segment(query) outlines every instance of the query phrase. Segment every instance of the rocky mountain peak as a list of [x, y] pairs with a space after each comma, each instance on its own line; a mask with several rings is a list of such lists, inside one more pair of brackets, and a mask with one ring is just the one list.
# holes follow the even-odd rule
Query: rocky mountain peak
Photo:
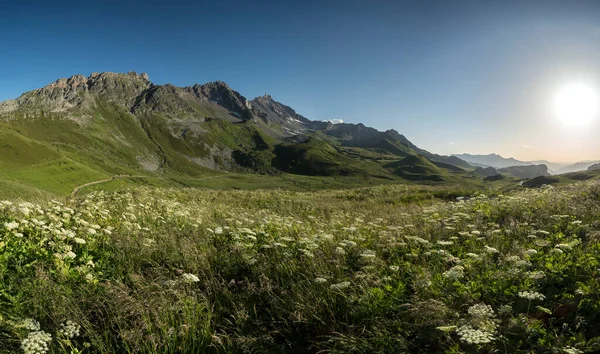
[[89, 77], [79, 74], [66, 78], [61, 78], [50, 84], [22, 95], [8, 104], [4, 104], [0, 113], [7, 113], [17, 110], [22, 107], [47, 110], [57, 112], [64, 111], [93, 101], [93, 96], [98, 96], [108, 101], [129, 107], [141, 93], [153, 85], [145, 73], [139, 74], [132, 72], [125, 74], [105, 72], [101, 73], [92, 73]]
[[267, 94], [260, 96], [255, 98], [255, 100], [263, 102], [275, 102], [271, 95]]
[[316, 123], [297, 113], [295, 110], [288, 106], [274, 100], [271, 95], [265, 93], [265, 95], [257, 97], [250, 102], [253, 108], [254, 108], [260, 113], [258, 114], [266, 123], [280, 127], [283, 129], [282, 136], [290, 136], [303, 134], [309, 131], [316, 129]]

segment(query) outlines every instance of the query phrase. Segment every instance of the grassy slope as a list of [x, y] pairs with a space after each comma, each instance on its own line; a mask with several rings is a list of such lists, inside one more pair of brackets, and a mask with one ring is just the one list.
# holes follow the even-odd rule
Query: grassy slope
[[107, 175], [71, 159], [51, 146], [33, 140], [13, 131], [7, 130], [2, 130], [0, 137], [0, 179], [7, 181], [17, 182], [26, 189], [39, 189], [56, 194], [67, 194], [76, 186], [84, 182], [101, 178]]
[[[87, 116], [80, 125], [70, 120], [57, 118], [60, 114], [39, 113], [36, 118], [26, 117], [0, 123], [3, 144], [0, 148], [0, 180], [18, 182], [25, 188], [37, 188], [55, 195], [67, 195], [77, 186], [93, 181], [105, 179], [113, 175], [144, 175], [164, 178], [160, 185], [178, 185], [223, 188], [267, 188], [314, 189], [353, 187], [395, 182], [402, 183], [411, 180], [471, 184], [478, 184], [462, 171], [450, 171], [436, 166], [421, 158], [412, 165], [397, 161], [399, 157], [387, 149], [344, 147], [331, 138], [319, 133], [304, 143], [282, 143], [265, 134], [255, 122], [234, 123], [221, 119], [211, 119], [205, 122], [191, 119], [171, 119], [158, 114], [143, 115], [139, 119], [117, 105], [97, 100], [95, 107], [69, 113], [76, 116]], [[258, 172], [282, 175], [272, 179], [255, 175], [229, 177], [216, 180], [203, 178], [221, 173], [201, 166], [193, 159], [208, 160], [218, 165], [242, 166], [239, 172]], [[403, 164], [407, 171], [404, 175], [384, 166], [395, 162]], [[115, 181], [111, 184], [142, 184], [150, 182], [135, 180]], [[151, 166], [153, 170], [145, 170], [142, 166]], [[281, 174], [280, 170], [298, 175]]]

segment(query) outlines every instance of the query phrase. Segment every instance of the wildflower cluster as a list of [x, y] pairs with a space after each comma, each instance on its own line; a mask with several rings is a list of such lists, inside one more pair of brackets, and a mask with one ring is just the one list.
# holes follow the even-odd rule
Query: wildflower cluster
[[52, 340], [52, 336], [50, 334], [43, 331], [34, 331], [29, 333], [27, 337], [23, 340], [21, 344], [21, 348], [25, 354], [43, 354], [47, 353], [49, 349], [49, 345]]
[[518, 293], [518, 296], [521, 298], [531, 301], [537, 300], [541, 301], [545, 300], [545, 296], [544, 295], [537, 292], [529, 291], [523, 291]]
[[468, 325], [464, 325], [457, 330], [457, 333], [461, 341], [470, 344], [485, 344], [489, 343], [494, 340], [493, 335], [487, 332], [481, 330], [475, 329]]
[[67, 339], [71, 339], [79, 336], [81, 328], [81, 326], [74, 322], [70, 320], [65, 321], [67, 322], [61, 324], [60, 328], [58, 331], [58, 335], [62, 337]]
[[[151, 344], [156, 351], [202, 352], [217, 347], [233, 352], [261, 352], [294, 344], [292, 351], [350, 351], [360, 348], [365, 352], [458, 351], [505, 351], [504, 347], [533, 352], [548, 352], [554, 348], [592, 351], [593, 340], [578, 341], [593, 336], [599, 323], [592, 311], [571, 312], [570, 308], [597, 308], [597, 238], [600, 204], [597, 187], [591, 183], [579, 187], [521, 191], [490, 197], [478, 193], [451, 203], [436, 197], [449, 191], [439, 186], [383, 186], [354, 190], [305, 193], [282, 191], [219, 191], [184, 189], [139, 188], [110, 192], [94, 192], [75, 200], [37, 204], [0, 202], [0, 278], [0, 292], [8, 299], [44, 299], [44, 290], [63, 291], [67, 303], [81, 302], [82, 328], [95, 328], [98, 349], [125, 352]], [[2, 302], [0, 312], [37, 317], [44, 325], [32, 319], [13, 322], [13, 353], [20, 343], [26, 353], [42, 353], [67, 342], [82, 344], [80, 324], [57, 321], [72, 312], [65, 308], [27, 309]], [[541, 318], [566, 325], [562, 331], [549, 331]], [[420, 194], [428, 196], [417, 203], [409, 201]], [[437, 328], [437, 336], [431, 336], [431, 328]]]

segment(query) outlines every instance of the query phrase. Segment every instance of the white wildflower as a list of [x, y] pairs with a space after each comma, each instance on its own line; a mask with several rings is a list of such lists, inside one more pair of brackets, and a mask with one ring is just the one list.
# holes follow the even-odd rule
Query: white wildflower
[[27, 318], [23, 320], [16, 326], [18, 327], [26, 329], [30, 331], [39, 331], [41, 328], [40, 323], [36, 320], [31, 318]]
[[484, 247], [484, 251], [490, 254], [498, 254], [499, 252], [496, 248], [485, 245]]
[[346, 281], [335, 284], [333, 284], [329, 287], [333, 290], [341, 290], [349, 287], [351, 283], [349, 281]]
[[4, 224], [5, 228], [9, 231], [11, 231], [19, 227], [19, 223], [15, 221], [11, 221], [13, 222], [6, 223]]
[[456, 280], [460, 279], [464, 277], [464, 267], [458, 265], [453, 267], [449, 270], [443, 273], [443, 275], [449, 279]]
[[70, 339], [74, 338], [79, 336], [80, 332], [81, 326], [70, 320], [68, 320], [64, 323], [63, 323], [58, 331], [58, 335], [65, 338]]
[[21, 344], [21, 348], [25, 354], [43, 354], [49, 352], [49, 343], [53, 340], [50, 334], [43, 331], [34, 331], [30, 332], [26, 338], [22, 340]]
[[518, 292], [518, 296], [521, 298], [529, 300], [529, 301], [538, 300], [542, 301], [545, 300], [545, 296], [543, 294], [536, 292], [528, 291], [524, 291], [522, 292]]
[[182, 277], [185, 282], [193, 283], [201, 281], [200, 280], [196, 275], [188, 273], [185, 273], [181, 275], [183, 276]]
[[336, 246], [335, 253], [340, 255], [344, 255], [346, 254], [345, 250], [341, 247], [338, 246], [337, 248]]
[[368, 258], [375, 258], [376, 256], [376, 255], [375, 251], [369, 250], [365, 250], [365, 251], [361, 253], [361, 257]]
[[482, 304], [478, 304], [471, 306], [468, 310], [469, 315], [470, 315], [474, 317], [486, 318], [486, 319], [495, 317], [495, 313], [490, 305]]
[[489, 343], [495, 339], [492, 334], [478, 329], [474, 329], [470, 326], [465, 325], [461, 327], [457, 330], [458, 337], [459, 336], [461, 341], [470, 344], [484, 344]]
[[345, 240], [340, 243], [343, 247], [353, 247], [357, 246], [357, 243], [355, 241], [349, 240]]

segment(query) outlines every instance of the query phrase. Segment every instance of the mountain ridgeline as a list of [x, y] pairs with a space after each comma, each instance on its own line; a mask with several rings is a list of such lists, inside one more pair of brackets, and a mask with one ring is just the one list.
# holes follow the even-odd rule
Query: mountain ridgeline
[[379, 131], [361, 124], [334, 123], [310, 120], [268, 95], [249, 100], [221, 81], [186, 87], [153, 84], [146, 74], [93, 73], [88, 77], [81, 75], [59, 80], [42, 88], [25, 93], [16, 99], [0, 103], [0, 179], [31, 186], [41, 186], [54, 192], [65, 192], [77, 182], [99, 179], [114, 175], [140, 175], [200, 177], [209, 172], [247, 172], [276, 175], [284, 173], [314, 176], [351, 176], [384, 180], [437, 181], [449, 181], [476, 176], [468, 163], [458, 157], [437, 155], [419, 148], [395, 130]]

